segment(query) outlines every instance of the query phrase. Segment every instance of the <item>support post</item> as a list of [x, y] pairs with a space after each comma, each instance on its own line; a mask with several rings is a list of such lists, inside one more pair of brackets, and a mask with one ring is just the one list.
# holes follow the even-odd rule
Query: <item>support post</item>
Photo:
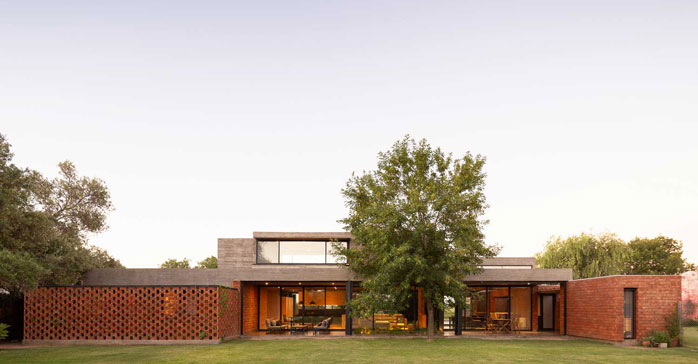
[[458, 304], [456, 304], [455, 309], [455, 335], [462, 335], [462, 319], [461, 306]]
[[565, 337], [567, 334], [567, 282], [562, 282], [562, 286], [564, 290], [563, 298], [564, 302], [564, 333]]
[[350, 305], [349, 304], [351, 301], [353, 293], [353, 282], [347, 280], [346, 285], [345, 316], [346, 317], [345, 322], [345, 335], [350, 337], [353, 333], [352, 321]]
[[240, 302], [239, 306], [240, 312], [240, 333], [241, 337], [244, 333], [243, 331], [244, 329], [244, 324], [243, 326], [244, 318], [244, 314], [243, 316], [244, 308], [244, 282], [240, 281], [239, 285], [240, 293], [239, 291]]

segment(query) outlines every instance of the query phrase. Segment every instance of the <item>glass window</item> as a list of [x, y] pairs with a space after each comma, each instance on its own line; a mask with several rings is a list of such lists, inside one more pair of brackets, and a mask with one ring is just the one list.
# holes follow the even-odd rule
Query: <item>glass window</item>
[[326, 249], [327, 263], [346, 263], [346, 257], [342, 255], [335, 254], [336, 249], [334, 248], [337, 246], [346, 249], [349, 244], [346, 242], [326, 242]]
[[634, 319], [635, 313], [635, 289], [624, 289], [624, 339], [631, 339], [635, 337]]
[[283, 323], [291, 325], [294, 324], [299, 324], [302, 322], [301, 309], [301, 304], [303, 291], [301, 287], [282, 287], [281, 296], [281, 318]]
[[279, 263], [323, 264], [325, 263], [325, 241], [281, 241], [279, 249]]
[[330, 325], [330, 329], [341, 329], [345, 328], [346, 314], [345, 308], [346, 298], [346, 291], [344, 287], [331, 286], [333, 287], [327, 287], [326, 292], [326, 316], [332, 318]]
[[490, 319], [494, 320], [503, 319], [508, 319], [509, 313], [509, 296], [507, 287], [502, 287], [494, 288], [494, 287], [489, 289], [488, 295], [489, 297], [489, 313]]
[[279, 241], [258, 241], [257, 246], [257, 263], [279, 263]]
[[463, 313], [464, 329], [484, 329], [486, 324], [487, 316], [487, 303], [486, 298], [487, 296], [485, 287], [471, 287], [471, 294], [466, 299], [466, 304]]
[[319, 323], [326, 318], [325, 305], [325, 287], [309, 287], [305, 288], [304, 299], [304, 307], [303, 314], [305, 323], [315, 324]]
[[531, 330], [531, 287], [511, 287], [511, 314], [512, 323], [517, 326], [519, 330]]

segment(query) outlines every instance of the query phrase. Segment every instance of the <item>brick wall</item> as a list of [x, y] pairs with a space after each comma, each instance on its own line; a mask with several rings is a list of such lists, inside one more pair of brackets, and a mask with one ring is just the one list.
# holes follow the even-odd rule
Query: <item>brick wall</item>
[[[257, 326], [259, 299], [257, 285], [249, 283], [245, 283], [243, 287], [243, 297], [242, 302], [243, 322], [242, 326], [243, 334], [256, 331], [258, 327]], [[234, 283], [239, 286], [239, 282]]]
[[226, 287], [219, 287], [219, 321], [218, 325], [219, 331], [219, 337], [222, 339], [232, 337], [240, 336], [240, 293], [238, 289]]
[[133, 342], [185, 341], [208, 342], [217, 342], [226, 337], [239, 335], [238, 290], [217, 286], [162, 286], [106, 287], [71, 286], [67, 287], [44, 287], [26, 292], [24, 311], [24, 339], [26, 343], [39, 342]]
[[664, 330], [664, 317], [672, 313], [681, 297], [681, 276], [611, 276], [571, 281], [567, 283], [567, 321], [567, 331], [568, 335], [615, 341], [623, 341], [624, 303], [624, 288], [636, 288], [636, 338], [640, 338], [646, 335], [652, 329]]

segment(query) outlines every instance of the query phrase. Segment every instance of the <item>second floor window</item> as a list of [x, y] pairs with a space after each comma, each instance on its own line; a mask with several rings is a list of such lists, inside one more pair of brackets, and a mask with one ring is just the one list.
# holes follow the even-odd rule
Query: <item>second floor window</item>
[[[345, 261], [344, 257], [334, 254], [333, 242], [325, 241], [257, 241], [257, 263], [262, 264], [333, 264]], [[346, 247], [348, 242], [339, 242], [338, 244]]]

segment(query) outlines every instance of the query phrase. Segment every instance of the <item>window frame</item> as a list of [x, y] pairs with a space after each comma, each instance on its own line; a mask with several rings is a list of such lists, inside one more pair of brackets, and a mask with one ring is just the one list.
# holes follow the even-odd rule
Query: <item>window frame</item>
[[[255, 241], [255, 265], [324, 265], [330, 265], [347, 264], [347, 262], [328, 262], [328, 247], [332, 247], [329, 245], [334, 242], [328, 239], [288, 239], [284, 240], [274, 239], [260, 239]], [[324, 253], [324, 263], [285, 263], [281, 262], [281, 245], [285, 242], [324, 242], [325, 246]], [[277, 242], [276, 263], [260, 262], [259, 247], [260, 242]], [[347, 248], [350, 248], [350, 240], [346, 239], [338, 239], [336, 242], [346, 244]]]

